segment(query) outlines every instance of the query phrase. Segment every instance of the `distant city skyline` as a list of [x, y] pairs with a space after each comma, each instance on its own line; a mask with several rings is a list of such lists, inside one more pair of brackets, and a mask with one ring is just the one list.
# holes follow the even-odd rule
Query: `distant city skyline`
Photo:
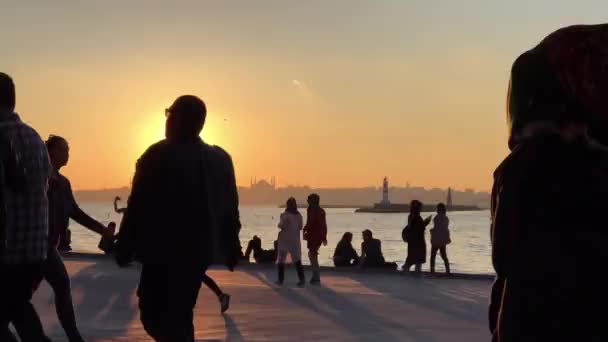
[[[270, 177], [252, 177], [249, 184], [245, 185], [239, 185], [239, 187], [250, 187], [257, 184], [268, 184], [277, 188], [304, 187], [314, 188], [314, 186], [303, 184], [282, 184], [277, 181], [276, 177], [272, 176]], [[480, 192], [488, 192], [488, 190], [483, 190], [467, 187], [456, 189], [452, 186], [442, 187], [431, 187], [415, 184], [410, 184], [410, 182], [395, 184], [391, 181], [389, 185], [392, 188], [398, 188], [402, 187], [409, 188], [442, 189], [447, 190], [451, 189], [456, 190]], [[380, 181], [375, 184], [371, 184], [351, 187], [347, 186], [341, 187], [329, 186], [317, 188], [334, 188], [338, 189], [351, 188], [382, 188], [384, 176]], [[387, 179], [391, 178], [386, 177]]]
[[[383, 195], [382, 184], [378, 186], [336, 188], [336, 187], [321, 188], [308, 186], [275, 186], [265, 180], [260, 180], [252, 186], [238, 186], [240, 202], [244, 205], [282, 205], [288, 197], [295, 197], [301, 205], [306, 203], [306, 198], [310, 193], [315, 192], [320, 194], [325, 205], [349, 205], [355, 207], [361, 207], [370, 206], [381, 200]], [[418, 199], [428, 204], [446, 202], [450, 188], [426, 188], [421, 186], [414, 186], [406, 187], [390, 185], [390, 203], [408, 203], [413, 199]], [[457, 189], [451, 188], [451, 192], [454, 204], [463, 205], [474, 205], [484, 208], [489, 207], [490, 197], [489, 192], [477, 191], [470, 189]], [[110, 201], [116, 196], [120, 196], [123, 200], [127, 199], [130, 189], [126, 187], [111, 189], [83, 190], [76, 191], [76, 197], [83, 201], [96, 201], [105, 202]]]
[[[270, 177], [265, 178], [263, 177], [251, 177], [249, 184], [237, 184], [239, 188], [249, 188], [254, 185], [267, 184], [275, 187], [276, 188], [301, 188], [336, 189], [367, 189], [371, 188], [378, 189], [382, 188], [382, 181], [378, 182], [375, 184], [369, 183], [371, 184], [356, 186], [331, 186], [317, 187], [307, 184], [282, 184], [277, 182], [276, 178]], [[435, 190], [439, 189], [447, 191], [449, 189], [467, 192], [489, 193], [489, 190], [485, 190], [475, 189], [471, 187], [457, 188], [451, 186], [443, 187], [431, 187], [418, 184], [410, 184], [409, 182], [394, 184], [391, 181], [390, 188], [419, 188], [431, 190]], [[86, 192], [110, 191], [114, 189], [130, 189], [130, 185], [125, 185], [121, 186], [115, 187], [87, 188], [76, 189], [77, 191]]]
[[253, 176], [274, 175], [279, 185], [306, 184], [315, 187], [359, 187], [373, 185], [387, 175], [396, 186], [407, 183], [430, 187], [490, 190], [494, 168], [507, 155], [505, 111], [506, 93], [511, 63], [520, 53], [536, 44], [548, 33], [565, 25], [607, 21], [608, 2], [597, 0], [566, 1], [542, 0], [485, 1], [361, 0], [310, 1], [286, 0], [166, 1], [162, 0], [50, 1], [0, 1], [0, 36], [4, 49], [0, 71], [13, 75], [17, 88], [17, 112], [45, 138], [50, 134], [65, 136], [71, 144], [71, 161], [64, 171], [75, 189], [113, 188], [129, 184], [138, 158], [148, 146], [164, 137], [164, 111], [179, 94], [196, 94], [206, 101], [210, 113], [202, 136], [207, 142], [223, 146], [233, 157], [238, 185], [247, 185]]

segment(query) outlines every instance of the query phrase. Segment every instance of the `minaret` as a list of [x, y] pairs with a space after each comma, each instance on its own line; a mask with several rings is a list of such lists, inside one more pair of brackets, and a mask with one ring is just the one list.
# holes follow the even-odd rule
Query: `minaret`
[[449, 186], [448, 190], [446, 202], [447, 210], [451, 210], [453, 205], [452, 198], [451, 186], [450, 188]]

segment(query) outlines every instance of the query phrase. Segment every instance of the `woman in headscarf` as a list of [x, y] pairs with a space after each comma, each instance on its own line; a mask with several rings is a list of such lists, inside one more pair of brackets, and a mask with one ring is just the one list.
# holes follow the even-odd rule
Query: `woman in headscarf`
[[303, 227], [303, 218], [298, 209], [296, 200], [292, 197], [287, 200], [285, 211], [281, 214], [278, 226], [280, 230], [278, 240], [278, 278], [277, 285], [283, 286], [285, 265], [287, 254], [290, 254], [293, 262], [295, 264], [299, 280], [297, 285], [301, 287], [305, 285], [305, 278], [303, 268], [301, 261], [301, 231]]
[[508, 99], [509, 146], [511, 153], [495, 171], [492, 195], [492, 256], [497, 278], [493, 288], [490, 309], [490, 328], [496, 341], [608, 341], [608, 334], [603, 313], [608, 304], [604, 283], [593, 275], [601, 275], [608, 257], [608, 231], [602, 213], [608, 211], [608, 161], [606, 148], [601, 145], [608, 141], [608, 25], [568, 27], [552, 33], [537, 46], [521, 55], [513, 64]]

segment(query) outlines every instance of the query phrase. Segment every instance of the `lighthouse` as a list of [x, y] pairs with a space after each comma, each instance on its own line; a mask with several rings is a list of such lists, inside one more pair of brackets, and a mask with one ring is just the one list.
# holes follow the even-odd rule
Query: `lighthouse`
[[389, 187], [388, 178], [386, 177], [384, 177], [383, 181], [382, 200], [380, 203], [380, 206], [385, 207], [390, 207], [391, 205], [389, 198]]

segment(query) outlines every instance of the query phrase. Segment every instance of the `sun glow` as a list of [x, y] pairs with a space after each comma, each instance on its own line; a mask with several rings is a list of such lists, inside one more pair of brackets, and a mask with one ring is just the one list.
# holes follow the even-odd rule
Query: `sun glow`
[[140, 155], [151, 145], [165, 138], [165, 116], [156, 114], [154, 115], [149, 115], [145, 116], [145, 118], [138, 127], [135, 128], [136, 131], [135, 136], [138, 138], [133, 142], [135, 143], [134, 150]]
[[[165, 117], [156, 113], [146, 115], [141, 121], [141, 123], [134, 128], [136, 139], [134, 139], [134, 151], [140, 155], [142, 153], [151, 145], [165, 138]], [[216, 127], [218, 120], [209, 118], [212, 114], [210, 113], [200, 136], [208, 143], [215, 144], [223, 142], [217, 134], [218, 127]]]

